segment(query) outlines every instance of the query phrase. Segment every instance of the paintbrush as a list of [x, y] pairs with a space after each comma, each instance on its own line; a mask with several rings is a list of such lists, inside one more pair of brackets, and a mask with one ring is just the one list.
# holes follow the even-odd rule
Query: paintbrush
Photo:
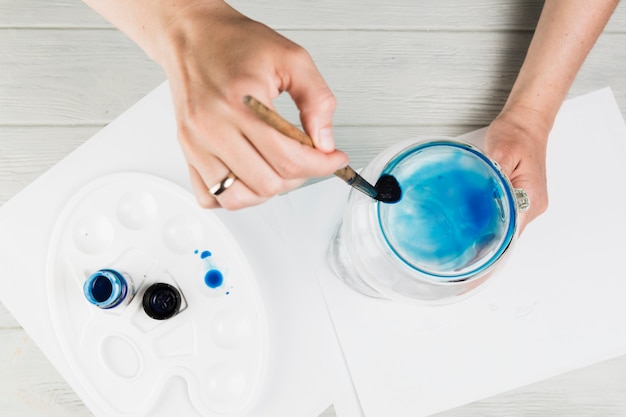
[[[357, 173], [349, 165], [336, 171], [334, 175], [342, 179], [350, 186], [379, 201], [386, 203], [395, 203], [399, 201], [401, 197], [401, 189], [395, 177], [385, 174], [380, 177], [374, 187]], [[262, 120], [267, 124], [286, 136], [296, 140], [305, 145], [313, 147], [313, 141], [307, 134], [296, 127], [258, 100], [248, 94], [244, 99], [244, 104], [250, 109]]]

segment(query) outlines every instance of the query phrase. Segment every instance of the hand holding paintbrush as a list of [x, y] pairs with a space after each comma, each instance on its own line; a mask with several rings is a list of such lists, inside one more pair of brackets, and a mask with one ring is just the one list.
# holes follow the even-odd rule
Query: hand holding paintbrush
[[[400, 200], [401, 196], [401, 190], [397, 181], [393, 176], [387, 175], [382, 175], [374, 186], [369, 183], [364, 179], [349, 166], [347, 166], [336, 171], [334, 174], [345, 181], [349, 185], [374, 199], [386, 203], [394, 203]], [[284, 119], [278, 114], [250, 95], [244, 97], [244, 104], [250, 109], [262, 120], [267, 124], [286, 136], [296, 140], [305, 145], [313, 147], [313, 141], [308, 135]]]

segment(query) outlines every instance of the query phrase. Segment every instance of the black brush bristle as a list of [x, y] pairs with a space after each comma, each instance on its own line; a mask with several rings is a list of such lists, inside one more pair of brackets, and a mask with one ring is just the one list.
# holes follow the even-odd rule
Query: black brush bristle
[[400, 200], [402, 196], [402, 192], [399, 183], [395, 177], [387, 174], [383, 174], [378, 180], [375, 185], [375, 188], [377, 192], [377, 196], [374, 198], [377, 200], [384, 203], [396, 203]]

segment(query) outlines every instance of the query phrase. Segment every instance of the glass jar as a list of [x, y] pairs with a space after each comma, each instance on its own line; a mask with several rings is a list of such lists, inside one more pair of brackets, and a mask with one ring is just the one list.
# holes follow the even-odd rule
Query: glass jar
[[331, 244], [330, 253], [330, 264], [336, 275], [352, 288], [369, 296], [440, 304], [462, 299], [477, 289], [502, 266], [517, 237], [518, 231], [518, 214], [528, 208], [529, 200], [524, 190], [514, 188], [497, 163], [477, 148], [469, 144], [451, 140], [411, 141], [391, 146], [377, 156], [361, 173], [363, 177], [373, 182], [383, 174], [393, 175], [398, 181], [402, 190], [402, 200], [393, 204], [379, 202], [359, 192], [351, 190], [343, 220]]

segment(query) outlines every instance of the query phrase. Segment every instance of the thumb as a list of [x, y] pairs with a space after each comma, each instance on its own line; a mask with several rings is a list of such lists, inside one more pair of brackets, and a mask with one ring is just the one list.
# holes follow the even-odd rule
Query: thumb
[[306, 60], [299, 60], [298, 64], [290, 68], [289, 82], [285, 89], [289, 94], [299, 110], [301, 123], [304, 129], [313, 141], [315, 148], [327, 153], [334, 151], [335, 146], [332, 121], [336, 106], [336, 99], [308, 54]]
[[299, 101], [294, 100], [300, 111], [300, 118], [304, 129], [311, 137], [316, 148], [324, 152], [331, 152], [335, 150], [334, 135], [332, 125], [332, 121], [336, 105], [336, 100], [328, 88], [326, 91], [311, 92], [311, 96]]
[[497, 162], [507, 176], [510, 178], [513, 174], [519, 163], [519, 160], [516, 156], [516, 154], [508, 143], [500, 141], [486, 141], [485, 147], [485, 151], [493, 160]]

